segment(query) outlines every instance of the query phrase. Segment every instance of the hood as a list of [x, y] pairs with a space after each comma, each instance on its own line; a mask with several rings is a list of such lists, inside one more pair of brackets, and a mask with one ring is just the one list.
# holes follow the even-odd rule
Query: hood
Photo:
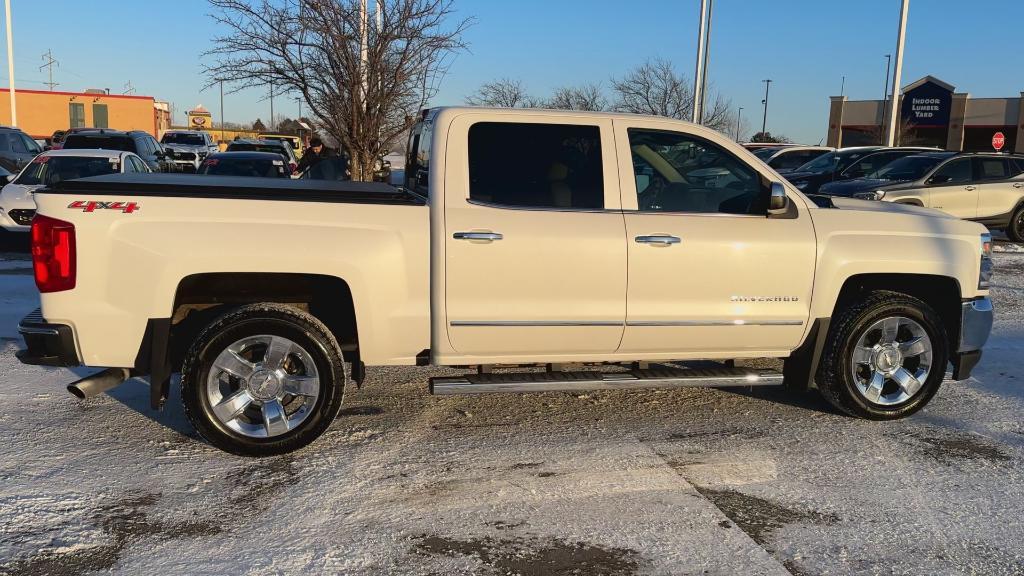
[[893, 180], [879, 179], [860, 178], [844, 181], [837, 181], [824, 184], [820, 189], [820, 193], [831, 195], [849, 197], [856, 193], [865, 192], [869, 192], [881, 189], [888, 190], [910, 182], [906, 180]]
[[35, 209], [35, 203], [33, 193], [44, 186], [34, 185], [6, 184], [0, 192], [0, 207], [7, 211], [15, 209]]
[[958, 218], [938, 210], [908, 204], [880, 201], [855, 199], [838, 196], [816, 195], [809, 195], [813, 202], [820, 208], [826, 208], [866, 212], [878, 212], [907, 214], [957, 220]]

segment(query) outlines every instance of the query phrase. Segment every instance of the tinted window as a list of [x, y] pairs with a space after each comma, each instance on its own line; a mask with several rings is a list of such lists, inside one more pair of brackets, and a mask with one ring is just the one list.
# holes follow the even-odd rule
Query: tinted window
[[794, 169], [823, 154], [825, 152], [818, 150], [810, 151], [805, 150], [801, 151], [784, 152], [769, 163], [770, 166], [777, 169]]
[[199, 170], [201, 174], [233, 176], [283, 178], [288, 176], [283, 160], [267, 158], [210, 158], [205, 161]]
[[752, 168], [717, 146], [695, 137], [679, 133], [629, 129], [629, 141], [634, 169], [639, 209], [645, 211], [745, 214], [764, 213], [765, 209], [760, 175]]
[[469, 168], [471, 200], [516, 207], [598, 209], [604, 207], [603, 167], [602, 163], [600, 129], [594, 126], [500, 123], [476, 123], [469, 129]]
[[976, 171], [977, 175], [976, 179], [980, 181], [993, 180], [1000, 180], [1010, 178], [1010, 173], [1009, 160], [1001, 158], [977, 158]]
[[50, 185], [61, 181], [120, 172], [119, 160], [115, 158], [92, 157], [50, 156], [40, 156], [28, 165], [19, 176], [15, 183], [25, 185]]
[[883, 152], [869, 155], [853, 163], [843, 171], [843, 175], [849, 177], [862, 177], [870, 174], [880, 169], [895, 160], [904, 156], [911, 154], [910, 152]]
[[139, 158], [135, 156], [130, 156], [129, 159], [131, 163], [135, 166], [135, 171], [141, 173], [149, 173], [150, 171], [149, 167]]
[[30, 151], [24, 139], [18, 134], [12, 134], [10, 140], [11, 148], [13, 152], [17, 153], [26, 154]]
[[972, 178], [971, 165], [971, 158], [961, 158], [953, 160], [942, 166], [932, 175], [931, 180], [937, 183], [953, 184], [970, 182]]
[[410, 139], [407, 149], [407, 155], [405, 171], [405, 187], [423, 196], [429, 196], [429, 177], [430, 149], [432, 142], [432, 123], [429, 119], [425, 119], [414, 127], [410, 134]]
[[98, 149], [121, 150], [131, 150], [132, 143], [130, 138], [122, 135], [96, 134], [79, 133], [69, 135], [65, 140], [63, 144], [63, 148], [70, 149]]
[[868, 176], [869, 178], [890, 180], [894, 181], [905, 180], [915, 180], [922, 177], [929, 171], [942, 161], [942, 157], [922, 156], [907, 156], [891, 162]]
[[226, 151], [252, 151], [276, 153], [289, 160], [287, 153], [280, 145], [274, 144], [244, 143], [246, 142], [233, 142], [228, 146]]
[[0, 135], [0, 151], [11, 151], [11, 135], [3, 131]]
[[1011, 176], [1016, 176], [1024, 172], [1024, 158], [1012, 158], [1011, 161]]
[[22, 134], [19, 135], [24, 142], [26, 147], [30, 153], [35, 154], [41, 153], [43, 150], [35, 140], [26, 135]]

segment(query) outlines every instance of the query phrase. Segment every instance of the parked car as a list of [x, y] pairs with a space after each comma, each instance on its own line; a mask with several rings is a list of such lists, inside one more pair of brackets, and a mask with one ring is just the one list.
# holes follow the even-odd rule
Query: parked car
[[0, 167], [10, 172], [15, 173], [30, 162], [37, 155], [44, 150], [28, 134], [17, 128], [0, 126]]
[[782, 173], [793, 170], [826, 153], [834, 151], [833, 148], [817, 146], [789, 146], [776, 148], [760, 148], [752, 153], [778, 172]]
[[766, 148], [780, 148], [794, 146], [794, 144], [773, 142], [748, 142], [740, 144], [747, 150], [754, 151]]
[[229, 142], [226, 152], [245, 151], [272, 152], [281, 155], [285, 160], [289, 166], [290, 174], [295, 172], [298, 165], [298, 161], [289, 144], [278, 140], [257, 140], [242, 139]]
[[263, 140], [272, 140], [284, 142], [291, 147], [293, 154], [297, 159], [301, 159], [303, 153], [302, 140], [299, 136], [282, 134], [260, 133], [259, 138]]
[[182, 172], [196, 172], [203, 161], [208, 155], [219, 152], [219, 147], [210, 134], [204, 131], [174, 130], [165, 132], [160, 141], [164, 149], [173, 155], [173, 161]]
[[817, 193], [821, 185], [829, 182], [847, 180], [866, 176], [896, 159], [917, 153], [937, 150], [932, 148], [912, 147], [900, 147], [892, 148], [875, 146], [845, 148], [824, 154], [786, 174], [786, 178], [805, 194]]
[[922, 206], [937, 209], [957, 217], [982, 223], [993, 229], [1003, 229], [1012, 241], [1024, 241], [1024, 157], [987, 153], [964, 153], [938, 152], [905, 157], [890, 164], [867, 179], [823, 187], [823, 193]]
[[65, 137], [61, 149], [101, 149], [133, 152], [141, 158], [153, 172], [174, 172], [178, 171], [171, 154], [164, 150], [158, 141], [150, 134], [142, 130], [130, 131], [122, 131], [103, 129], [90, 129], [72, 133]]
[[34, 193], [40, 188], [73, 179], [116, 173], [149, 173], [150, 169], [140, 157], [130, 152], [111, 150], [69, 150], [49, 150], [40, 154], [14, 178], [0, 190], [0, 226], [11, 232], [27, 232], [36, 211]]
[[200, 166], [198, 173], [206, 175], [263, 177], [276, 178], [286, 178], [290, 177], [290, 171], [283, 158], [276, 152], [236, 152], [212, 153]]
[[[432, 365], [470, 368], [430, 379], [434, 395], [654, 387], [787, 385], [797, 391], [813, 385], [837, 408], [856, 417], [887, 421], [914, 414], [938, 393], [951, 361], [955, 381], [970, 376], [992, 327], [990, 235], [983, 226], [915, 206], [826, 197], [813, 202], [726, 136], [702, 126], [660, 117], [510, 109], [449, 108], [426, 111], [410, 135], [405, 191], [380, 183], [161, 175], [115, 175], [63, 182], [38, 192], [31, 253], [42, 306], [19, 326], [27, 347], [16, 354], [26, 364], [105, 367], [68, 387], [79, 397], [94, 396], [132, 377], [149, 375], [150, 404], [158, 409], [167, 397], [172, 373], [178, 372], [185, 415], [211, 445], [240, 455], [263, 456], [297, 450], [336, 425], [347, 380], [363, 383], [367, 366]], [[707, 362], [692, 368], [645, 363], [762, 358], [781, 359], [783, 370]], [[83, 414], [75, 425], [109, 424], [109, 414]], [[535, 366], [542, 369], [492, 373], [493, 365]]]

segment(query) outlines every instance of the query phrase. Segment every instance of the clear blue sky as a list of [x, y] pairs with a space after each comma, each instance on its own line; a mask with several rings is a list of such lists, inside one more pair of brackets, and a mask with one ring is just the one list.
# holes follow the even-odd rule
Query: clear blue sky
[[[885, 81], [885, 53], [894, 52], [899, 0], [715, 0], [710, 81], [735, 107], [742, 106], [746, 127], [760, 128], [764, 78], [772, 78], [767, 129], [812, 144], [825, 136], [829, 96], [839, 94], [841, 77], [846, 75], [846, 94], [852, 99], [880, 99]], [[692, 77], [698, 14], [698, 0], [515, 0], [455, 0], [459, 15], [477, 20], [466, 36], [471, 51], [458, 55], [434, 104], [458, 104], [481, 83], [502, 76], [521, 79], [533, 93], [543, 97], [558, 86], [591, 81], [603, 82], [652, 57], [672, 59], [684, 74]], [[130, 0], [13, 0], [16, 76], [20, 87], [43, 89], [42, 55], [49, 47], [61, 64], [54, 72], [59, 91], [106, 87], [119, 94], [130, 80], [137, 92], [173, 102], [181, 122], [183, 111], [201, 102], [217, 114], [217, 90], [201, 92], [200, 57], [216, 33], [205, 0], [150, 1]], [[1017, 96], [1024, 88], [1024, 44], [1018, 31], [1024, 19], [1024, 0], [911, 0], [903, 85], [930, 73], [977, 97]], [[240, 93], [225, 97], [225, 120], [239, 122], [269, 118], [269, 105], [259, 93]], [[297, 115], [297, 103], [275, 98], [275, 114]]]

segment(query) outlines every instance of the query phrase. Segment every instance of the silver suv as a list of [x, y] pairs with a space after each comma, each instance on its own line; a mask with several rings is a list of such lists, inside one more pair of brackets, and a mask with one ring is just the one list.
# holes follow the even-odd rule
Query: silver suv
[[203, 131], [172, 130], [165, 132], [161, 140], [162, 146], [172, 154], [174, 163], [184, 172], [196, 172], [201, 164], [208, 155], [219, 152], [219, 147], [210, 134]]

